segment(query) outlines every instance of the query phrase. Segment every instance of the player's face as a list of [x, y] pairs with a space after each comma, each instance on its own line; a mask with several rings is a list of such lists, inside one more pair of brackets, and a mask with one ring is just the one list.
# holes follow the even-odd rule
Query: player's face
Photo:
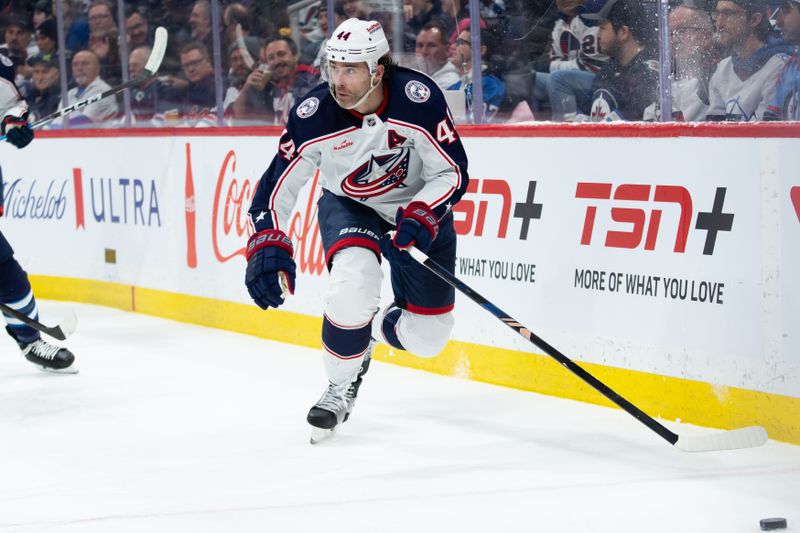
[[356, 63], [348, 63], [331, 61], [329, 64], [329, 73], [330, 79], [334, 86], [336, 92], [336, 96], [342, 106], [345, 107], [355, 104], [370, 88], [370, 77], [368, 68], [366, 64], [362, 62]]
[[779, 9], [777, 20], [777, 25], [784, 35], [784, 39], [787, 44], [795, 45], [800, 44], [800, 4], [793, 2], [788, 2]]

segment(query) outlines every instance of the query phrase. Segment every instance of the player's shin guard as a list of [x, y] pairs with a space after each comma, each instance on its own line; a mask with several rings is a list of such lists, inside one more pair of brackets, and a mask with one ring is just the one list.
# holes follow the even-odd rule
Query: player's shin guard
[[[27, 275], [14, 258], [10, 257], [0, 264], [0, 302], [34, 320], [38, 320], [38, 311], [36, 303]], [[8, 326], [6, 331], [21, 345], [33, 342], [40, 338], [39, 332], [10, 315], [2, 314]]]

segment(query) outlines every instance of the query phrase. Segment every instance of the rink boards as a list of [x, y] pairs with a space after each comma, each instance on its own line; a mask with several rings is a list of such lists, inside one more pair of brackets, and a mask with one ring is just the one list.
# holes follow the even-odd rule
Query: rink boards
[[[800, 444], [800, 174], [796, 158], [800, 145], [796, 126], [630, 126], [465, 128], [461, 132], [470, 161], [471, 186], [454, 214], [460, 239], [456, 275], [484, 296], [653, 416], [724, 428], [760, 423], [773, 438]], [[281, 310], [264, 312], [252, 305], [244, 287], [244, 246], [249, 232], [246, 211], [255, 186], [277, 147], [278, 129], [207, 130], [186, 131], [46, 133], [23, 151], [3, 145], [2, 163], [6, 215], [0, 226], [33, 279], [38, 297], [99, 303], [309, 346], [318, 346], [326, 272], [315, 217], [319, 182], [314, 176], [302, 192], [290, 226], [299, 270], [296, 293]], [[607, 401], [468, 299], [457, 300], [454, 338], [440, 357], [426, 360], [382, 349], [377, 356], [402, 365], [600, 404]], [[384, 300], [391, 299], [386, 280]]]

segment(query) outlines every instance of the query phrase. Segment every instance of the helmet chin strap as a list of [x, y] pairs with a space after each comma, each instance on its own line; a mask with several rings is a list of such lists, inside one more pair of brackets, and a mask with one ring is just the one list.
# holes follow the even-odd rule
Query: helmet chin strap
[[372, 75], [370, 82], [371, 87], [367, 90], [357, 102], [349, 106], [344, 105], [339, 99], [336, 94], [335, 87], [333, 83], [329, 83], [329, 90], [337, 103], [341, 107], [348, 110], [351, 110], [359, 106], [364, 103], [369, 96], [379, 84], [375, 81], [376, 77]]

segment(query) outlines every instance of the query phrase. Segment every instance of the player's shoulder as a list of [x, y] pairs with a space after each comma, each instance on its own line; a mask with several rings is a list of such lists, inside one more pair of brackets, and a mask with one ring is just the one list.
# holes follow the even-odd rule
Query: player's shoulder
[[446, 108], [444, 94], [434, 80], [420, 71], [398, 66], [393, 73], [390, 80], [389, 93], [392, 99], [392, 104], [399, 109], [416, 113], [433, 111], [438, 107], [442, 109]]
[[423, 73], [409, 68], [397, 67], [391, 77], [389, 91], [391, 103], [391, 117], [412, 122], [418, 122], [440, 117], [446, 113], [447, 107], [444, 95], [434, 80]]
[[320, 83], [299, 99], [291, 111], [288, 125], [296, 144], [299, 145], [307, 141], [322, 137], [347, 126], [341, 119], [338, 106], [329, 91], [327, 83]]

